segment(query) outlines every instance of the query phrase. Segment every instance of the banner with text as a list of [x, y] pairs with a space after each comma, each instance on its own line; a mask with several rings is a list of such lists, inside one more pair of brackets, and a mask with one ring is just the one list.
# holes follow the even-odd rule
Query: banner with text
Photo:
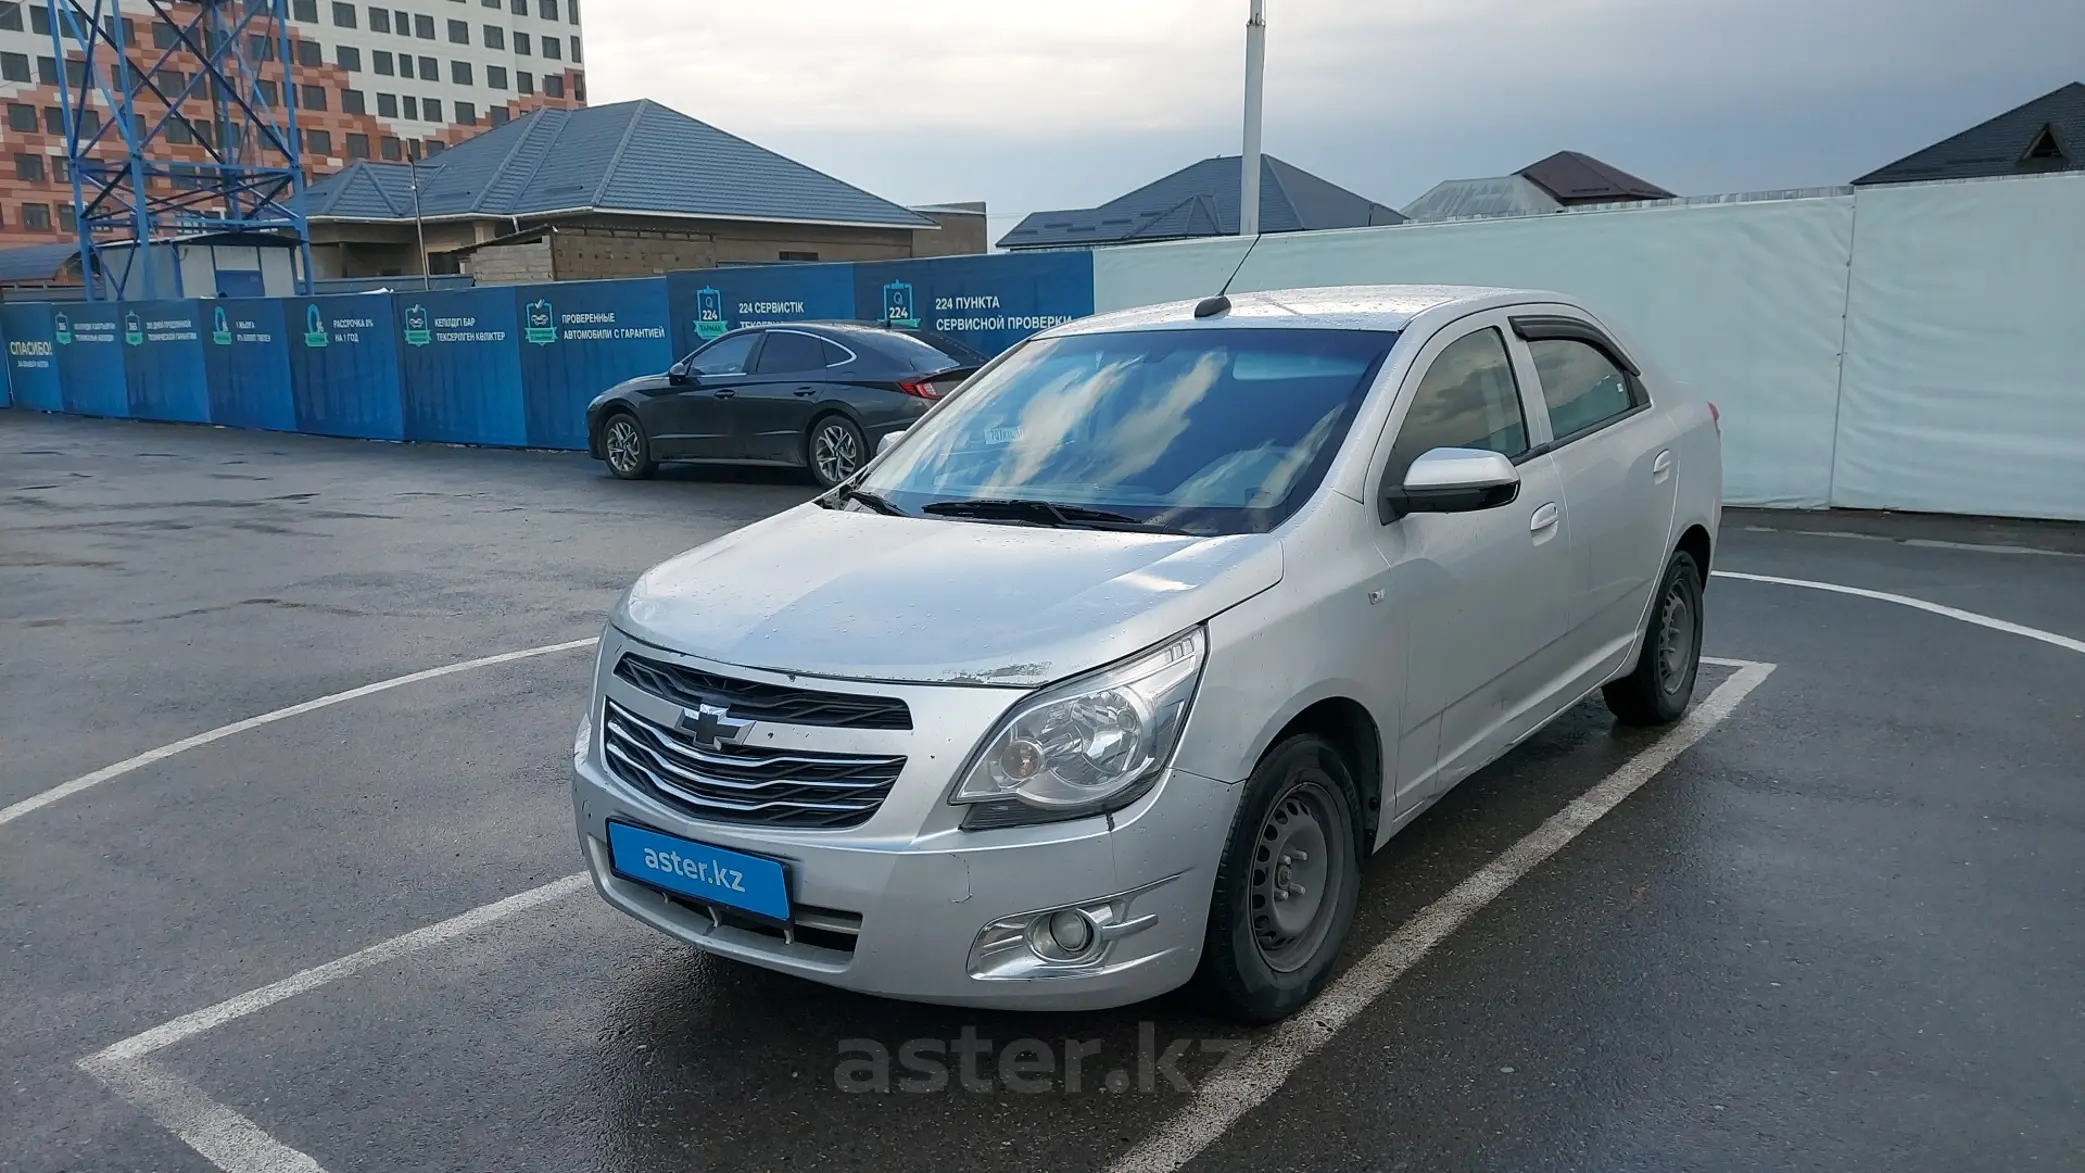
[[1032, 334], [1094, 313], [1093, 266], [1089, 251], [1033, 255], [997, 255], [867, 263], [854, 266], [856, 318], [928, 330], [959, 340], [992, 357]]
[[665, 278], [671, 316], [673, 353], [677, 359], [734, 328], [788, 321], [855, 319], [856, 315], [854, 266], [847, 264], [797, 264], [675, 272]]
[[210, 401], [205, 376], [199, 302], [183, 300], [162, 300], [125, 303], [123, 314], [126, 394], [130, 413], [134, 418], [159, 421], [210, 423]]
[[0, 303], [0, 336], [6, 339], [8, 380], [15, 406], [55, 412], [65, 410], [52, 323], [52, 306], [40, 303]]
[[242, 298], [202, 302], [201, 307], [207, 318], [203, 349], [210, 421], [224, 426], [294, 432], [298, 427], [289, 369], [289, 348], [280, 301]]
[[595, 395], [624, 380], [662, 371], [675, 360], [665, 278], [563, 283], [518, 287], [513, 291], [521, 321], [520, 384], [526, 440], [528, 446], [584, 450], [587, 443], [585, 407]]
[[396, 314], [387, 294], [358, 294], [283, 301], [282, 319], [290, 376], [290, 388], [297, 431], [318, 434], [392, 440], [404, 439]]
[[52, 335], [57, 354], [65, 411], [77, 414], [121, 418], [129, 416], [129, 401], [123, 358], [125, 323], [131, 312], [123, 303], [81, 303], [56, 307], [52, 314]]
[[404, 400], [405, 435], [408, 440], [518, 447], [527, 444], [517, 345], [517, 301], [511, 288], [429, 291], [395, 294]]

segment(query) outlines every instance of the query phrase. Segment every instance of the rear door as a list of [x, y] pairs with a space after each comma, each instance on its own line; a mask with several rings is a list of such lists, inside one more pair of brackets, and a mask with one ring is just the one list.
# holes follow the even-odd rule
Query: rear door
[[796, 329], [770, 328], [749, 376], [738, 388], [731, 412], [744, 459], [802, 463], [804, 435], [819, 401], [826, 393], [827, 344], [819, 337]]
[[1550, 421], [1551, 447], [1571, 521], [1573, 657], [1583, 677], [1601, 676], [1617, 666], [1637, 634], [1666, 557], [1679, 481], [1670, 416], [1654, 409], [1634, 363], [1604, 331], [1573, 314], [1522, 314], [1514, 318], [1515, 332], [1524, 345]]
[[742, 446], [733, 421], [732, 401], [736, 398], [760, 349], [762, 333], [753, 331], [725, 336], [696, 352], [687, 362], [691, 377], [654, 401], [645, 421], [657, 456], [671, 459], [720, 460], [741, 458]]

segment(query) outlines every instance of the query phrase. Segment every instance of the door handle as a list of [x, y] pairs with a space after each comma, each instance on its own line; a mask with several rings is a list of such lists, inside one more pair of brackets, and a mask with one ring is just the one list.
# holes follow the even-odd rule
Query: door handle
[[1545, 503], [1536, 509], [1530, 518], [1530, 533], [1540, 533], [1557, 525], [1560, 517], [1560, 512], [1556, 503]]
[[816, 394], [816, 388], [811, 386], [804, 386], [795, 389], [793, 394], [800, 397], [808, 397]]
[[1675, 464], [1675, 459], [1670, 449], [1661, 452], [1654, 461], [1653, 469], [1654, 481], [1661, 482], [1669, 476]]
[[720, 399], [728, 399], [734, 397], [736, 393], [735, 389], [731, 388], [723, 388], [713, 391], [713, 397]]

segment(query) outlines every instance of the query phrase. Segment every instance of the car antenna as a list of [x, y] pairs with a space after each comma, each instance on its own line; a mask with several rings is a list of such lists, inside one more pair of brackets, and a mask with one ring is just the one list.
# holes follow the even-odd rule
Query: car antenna
[[1201, 300], [1194, 308], [1194, 318], [1201, 319], [1222, 315], [1233, 307], [1227, 295], [1230, 286], [1239, 274], [1265, 233], [1256, 233], [1234, 270], [1217, 295]]

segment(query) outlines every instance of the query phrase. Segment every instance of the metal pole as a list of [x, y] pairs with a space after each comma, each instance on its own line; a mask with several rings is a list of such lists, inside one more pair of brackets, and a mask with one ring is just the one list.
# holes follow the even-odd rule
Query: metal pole
[[408, 151], [408, 157], [410, 181], [413, 194], [416, 234], [418, 242], [419, 257], [422, 267], [422, 285], [424, 291], [431, 288], [430, 267], [424, 232], [424, 223], [421, 210], [420, 189], [417, 177], [417, 159], [414, 152]]
[[1265, 0], [1252, 0], [1247, 28], [1243, 157], [1241, 161], [1240, 214], [1240, 236], [1256, 236], [1260, 230], [1261, 150], [1266, 27]]

